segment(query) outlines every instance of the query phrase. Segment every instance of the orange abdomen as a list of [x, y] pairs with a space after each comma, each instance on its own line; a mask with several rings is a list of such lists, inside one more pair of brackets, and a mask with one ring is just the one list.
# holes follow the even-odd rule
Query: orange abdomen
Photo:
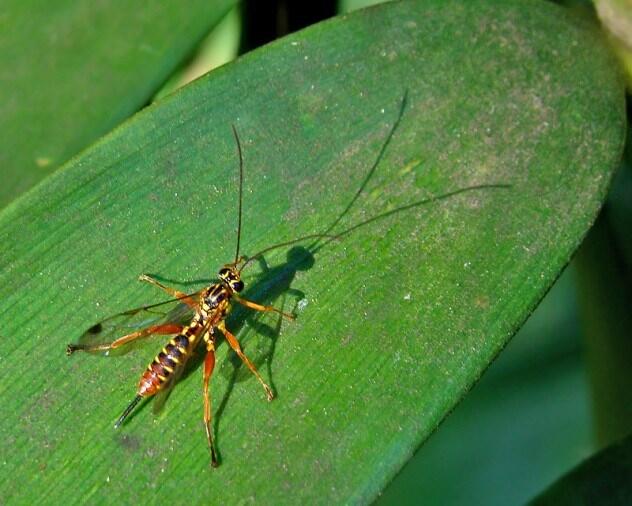
[[139, 382], [138, 389], [138, 396], [146, 397], [155, 395], [167, 382], [174, 373], [177, 367], [184, 363], [187, 357], [190, 343], [188, 335], [192, 332], [191, 328], [186, 328], [182, 333], [174, 337], [153, 360], [143, 374]]

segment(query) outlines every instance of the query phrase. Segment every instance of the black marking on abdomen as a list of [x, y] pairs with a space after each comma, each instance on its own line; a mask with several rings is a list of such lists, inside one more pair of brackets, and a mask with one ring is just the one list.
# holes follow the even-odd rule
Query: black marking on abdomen
[[165, 346], [164, 351], [173, 362], [178, 363], [183, 354], [183, 352], [174, 344], [170, 342]]
[[158, 354], [158, 355], [155, 360], [162, 364], [165, 367], [167, 367], [173, 370], [175, 368], [176, 364], [177, 363], [173, 361], [173, 358], [168, 354], [163, 351]]
[[174, 344], [179, 348], [183, 349], [187, 350], [186, 349], [189, 345], [189, 340], [187, 336], [182, 334], [180, 334], [174, 338], [173, 339]]

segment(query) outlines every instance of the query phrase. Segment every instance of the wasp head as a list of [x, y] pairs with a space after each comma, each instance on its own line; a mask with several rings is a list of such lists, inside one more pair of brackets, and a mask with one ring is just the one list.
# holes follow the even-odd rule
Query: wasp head
[[240, 278], [240, 274], [234, 265], [225, 265], [225, 266], [219, 270], [218, 276], [220, 280], [225, 286], [229, 287], [232, 291], [237, 293], [243, 291], [244, 285]]

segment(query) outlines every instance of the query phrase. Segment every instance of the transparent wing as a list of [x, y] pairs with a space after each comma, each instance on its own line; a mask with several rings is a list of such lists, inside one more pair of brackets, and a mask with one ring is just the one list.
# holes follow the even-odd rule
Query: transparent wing
[[[90, 346], [107, 345], [121, 337], [148, 327], [167, 324], [184, 325], [190, 322], [194, 311], [192, 307], [184, 303], [180, 297], [155, 304], [143, 306], [120, 313], [107, 318], [93, 325], [84, 331], [76, 342], [82, 346]], [[135, 344], [144, 340], [139, 339], [118, 348], [105, 351], [100, 350], [94, 351], [85, 350], [92, 353], [106, 355], [118, 355], [126, 353], [135, 348]], [[186, 296], [194, 298], [199, 292]]]

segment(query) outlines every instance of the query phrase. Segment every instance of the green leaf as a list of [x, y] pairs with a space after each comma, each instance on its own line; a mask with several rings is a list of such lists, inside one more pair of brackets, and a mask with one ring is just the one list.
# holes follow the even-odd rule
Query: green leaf
[[[0, 334], [4, 335], [1, 438], [4, 496], [22, 502], [74, 500], [110, 502], [162, 500], [199, 503], [261, 500], [267, 503], [371, 501], [467, 391], [533, 309], [569, 259], [595, 217], [620, 154], [625, 126], [623, 90], [614, 62], [591, 27], [547, 2], [432, 1], [386, 4], [338, 18], [284, 38], [215, 71], [142, 112], [0, 214], [0, 238], [10, 245], [0, 277]], [[149, 272], [188, 291], [204, 285], [221, 265], [234, 257], [237, 195], [237, 163], [231, 123], [240, 131], [245, 161], [243, 252], [250, 255], [272, 244], [321, 231], [339, 220], [337, 231], [389, 210], [394, 212], [321, 247], [283, 248], [266, 253], [267, 272], [254, 265], [245, 272], [246, 297], [299, 312], [294, 323], [239, 310], [227, 322], [279, 397], [268, 404], [257, 381], [221, 345], [212, 385], [217, 441], [223, 465], [211, 471], [202, 425], [201, 375], [199, 358], [178, 385], [157, 420], [146, 403], [118, 432], [110, 427], [134, 394], [136, 380], [161, 346], [160, 339], [122, 357], [64, 356], [64, 347], [92, 323], [129, 307], [164, 299], [154, 288], [136, 283], [137, 274]], [[461, 188], [486, 183], [510, 183], [513, 187], [469, 191], [404, 210], [400, 207]], [[409, 96], [401, 120], [394, 129], [406, 89]]]
[[0, 53], [2, 60], [0, 71], [0, 163], [3, 173], [3, 184], [0, 188], [0, 206], [4, 205], [45, 177], [81, 150], [146, 104], [174, 70], [190, 55], [199, 42], [235, 2], [231, 0], [196, 0], [183, 9], [180, 1], [145, 1], [141, 8], [130, 6], [128, 2], [117, 0], [94, 2], [73, 0], [26, 2], [10, 0], [3, 4], [3, 14], [0, 23]]
[[578, 466], [551, 486], [529, 504], [535, 505], [553, 505], [557, 506], [582, 504], [617, 505], [629, 505], [632, 501], [632, 437], [629, 436], [618, 443], [613, 445], [598, 453]]

